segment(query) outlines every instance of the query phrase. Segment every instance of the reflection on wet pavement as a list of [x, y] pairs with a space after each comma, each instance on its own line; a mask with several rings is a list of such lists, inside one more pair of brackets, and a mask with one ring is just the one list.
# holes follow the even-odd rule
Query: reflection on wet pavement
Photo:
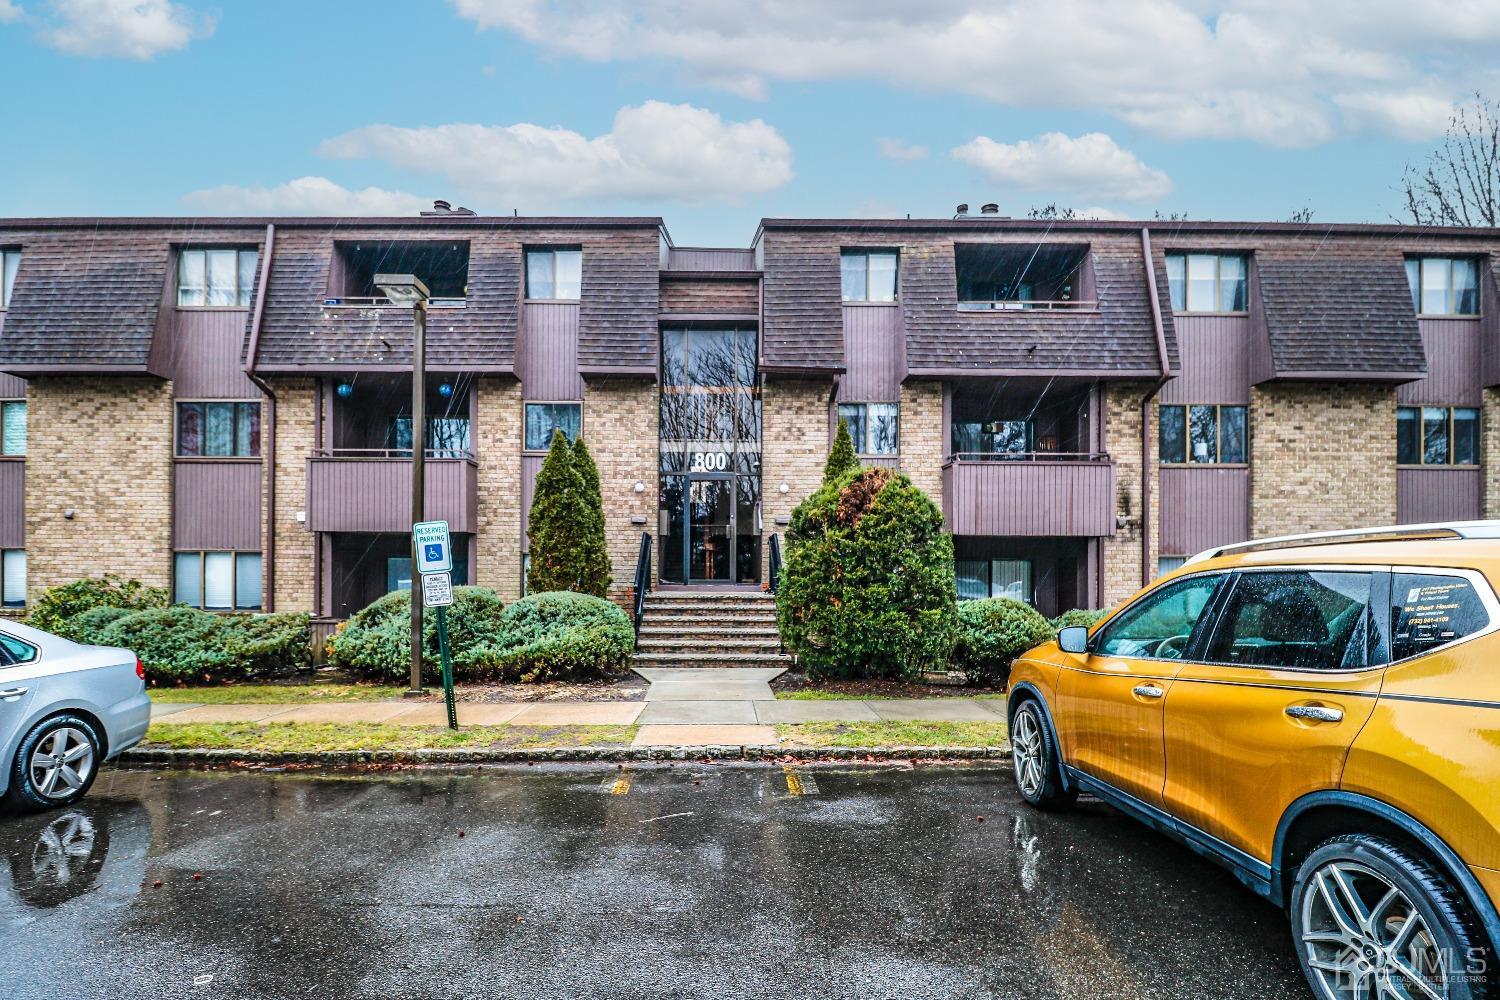
[[793, 795], [780, 768], [683, 766], [637, 767], [623, 795], [599, 768], [566, 767], [370, 776], [104, 771], [89, 798], [66, 811], [0, 820], [9, 879], [0, 878], [0, 985], [17, 997], [652, 997], [859, 998], [1304, 996], [1282, 917], [1214, 866], [1094, 802], [1066, 814], [1040, 814], [1020, 806], [1007, 771], [990, 769], [816, 770], [817, 795]]

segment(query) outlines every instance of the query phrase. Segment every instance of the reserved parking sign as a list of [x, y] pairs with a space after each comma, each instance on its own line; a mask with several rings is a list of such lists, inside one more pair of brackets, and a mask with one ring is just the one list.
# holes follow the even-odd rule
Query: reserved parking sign
[[414, 524], [413, 532], [416, 554], [417, 570], [418, 574], [448, 573], [452, 571], [452, 555], [448, 523], [444, 521], [427, 521]]

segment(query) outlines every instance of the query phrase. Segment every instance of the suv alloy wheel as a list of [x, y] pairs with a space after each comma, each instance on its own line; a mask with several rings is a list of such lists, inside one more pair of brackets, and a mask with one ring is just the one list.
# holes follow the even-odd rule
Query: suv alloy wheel
[[1075, 789], [1063, 790], [1060, 756], [1043, 713], [1036, 701], [1027, 700], [1017, 709], [1012, 718], [1010, 735], [1013, 753], [1013, 769], [1018, 788], [1026, 802], [1041, 809], [1061, 809], [1071, 805], [1078, 795]]

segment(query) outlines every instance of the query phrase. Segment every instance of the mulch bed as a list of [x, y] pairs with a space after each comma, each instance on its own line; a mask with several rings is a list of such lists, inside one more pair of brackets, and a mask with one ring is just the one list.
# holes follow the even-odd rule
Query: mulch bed
[[855, 697], [924, 698], [969, 697], [979, 695], [1003, 693], [1004, 688], [968, 687], [939, 675], [922, 682], [871, 679], [863, 680], [829, 680], [818, 683], [812, 682], [803, 673], [788, 671], [770, 683], [774, 692], [785, 693], [811, 689]]

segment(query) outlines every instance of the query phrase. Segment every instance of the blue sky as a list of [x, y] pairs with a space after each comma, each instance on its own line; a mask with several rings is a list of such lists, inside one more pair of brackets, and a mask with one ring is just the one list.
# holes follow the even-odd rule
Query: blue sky
[[0, 0], [0, 92], [8, 137], [0, 161], [0, 216], [406, 212], [436, 195], [484, 212], [662, 214], [679, 245], [746, 245], [760, 216], [949, 215], [955, 203], [997, 201], [1008, 215], [1051, 202], [1128, 218], [1175, 211], [1200, 219], [1280, 219], [1309, 206], [1319, 221], [1386, 221], [1398, 213], [1401, 170], [1435, 146], [1452, 103], [1495, 81], [1487, 53], [1500, 38], [1500, 13], [1480, 4], [1457, 23], [1448, 3], [1327, 0], [1313, 21], [1291, 0], [1144, 0], [1126, 5], [1097, 0], [933, 1], [914, 11], [894, 0], [770, 2], [471, 0], [320, 2], [281, 0]]

